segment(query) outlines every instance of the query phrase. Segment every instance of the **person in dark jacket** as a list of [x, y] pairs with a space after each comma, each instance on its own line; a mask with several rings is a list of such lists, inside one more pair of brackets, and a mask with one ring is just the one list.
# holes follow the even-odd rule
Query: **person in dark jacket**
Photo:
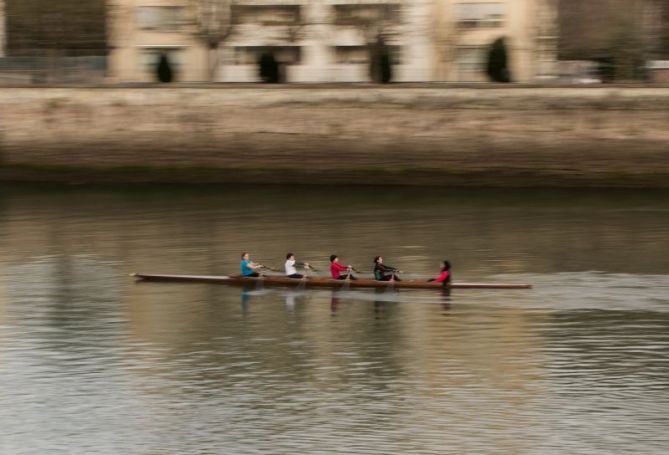
[[383, 259], [380, 255], [374, 258], [374, 278], [379, 281], [401, 281], [397, 274], [402, 272], [401, 271], [393, 267], [383, 264]]

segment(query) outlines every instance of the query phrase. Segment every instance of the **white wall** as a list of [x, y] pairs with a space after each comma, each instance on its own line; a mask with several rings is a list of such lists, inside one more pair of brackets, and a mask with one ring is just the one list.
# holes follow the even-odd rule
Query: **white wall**
[[[332, 4], [351, 3], [399, 3], [401, 7], [401, 24], [387, 44], [402, 46], [401, 63], [394, 66], [393, 81], [429, 81], [432, 76], [433, 48], [431, 36], [431, 22], [432, 0], [356, 0], [348, 1], [336, 0], [302, 0], [289, 2], [302, 5], [301, 14], [303, 25], [299, 28], [297, 41], [291, 42], [286, 41], [287, 26], [264, 26], [253, 24], [239, 26], [234, 36], [226, 42], [220, 75], [221, 82], [257, 82], [257, 70], [249, 65], [235, 65], [232, 57], [233, 53], [232, 48], [239, 46], [279, 46], [286, 45], [301, 46], [301, 60], [299, 65], [290, 65], [285, 69], [287, 82], [369, 82], [369, 73], [367, 64], [338, 64], [334, 51], [335, 46], [361, 46], [366, 44], [365, 38], [361, 32], [353, 27], [335, 25], [332, 15]], [[265, 5], [274, 3], [280, 4], [285, 2], [276, 0], [260, 2]], [[249, 0], [245, 0], [243, 4], [254, 4]]]

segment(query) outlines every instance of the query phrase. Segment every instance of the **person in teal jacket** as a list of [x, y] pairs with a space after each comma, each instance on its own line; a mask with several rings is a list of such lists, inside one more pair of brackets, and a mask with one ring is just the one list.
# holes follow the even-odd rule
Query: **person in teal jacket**
[[241, 275], [244, 277], [259, 277], [260, 275], [256, 270], [261, 268], [262, 266], [258, 264], [253, 263], [250, 259], [249, 255], [246, 251], [241, 254], [241, 262], [240, 266], [241, 270]]

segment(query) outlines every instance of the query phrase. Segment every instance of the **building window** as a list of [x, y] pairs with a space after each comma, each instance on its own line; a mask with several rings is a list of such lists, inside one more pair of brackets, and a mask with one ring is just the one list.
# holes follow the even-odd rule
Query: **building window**
[[264, 52], [271, 52], [276, 60], [280, 63], [286, 65], [298, 65], [301, 61], [301, 47], [297, 46], [238, 46], [233, 48], [233, 59], [234, 65], [258, 65], [260, 57]]
[[162, 6], [147, 6], [139, 8], [139, 24], [141, 29], [168, 32], [178, 31], [182, 24], [183, 20], [183, 7]]
[[[335, 46], [335, 58], [337, 64], [366, 64], [369, 62], [370, 50], [369, 46]], [[389, 45], [388, 48], [391, 58], [391, 62], [393, 65], [397, 65], [401, 63], [401, 46], [397, 45]]]
[[400, 24], [400, 5], [389, 3], [387, 4], [342, 4], [334, 5], [335, 25], [357, 25], [373, 23], [381, 23]]
[[457, 10], [458, 26], [462, 28], [498, 28], [504, 26], [505, 10], [505, 4], [501, 3], [458, 3]]
[[301, 23], [301, 7], [298, 5], [233, 5], [233, 20], [235, 24], [250, 24], [273, 25], [295, 25]]
[[458, 72], [458, 80], [463, 82], [472, 81], [481, 81], [485, 79], [484, 71], [485, 71], [488, 47], [472, 46], [467, 46], [465, 47], [458, 47], [456, 61]]
[[335, 56], [337, 64], [366, 64], [369, 60], [369, 50], [367, 46], [335, 46]]

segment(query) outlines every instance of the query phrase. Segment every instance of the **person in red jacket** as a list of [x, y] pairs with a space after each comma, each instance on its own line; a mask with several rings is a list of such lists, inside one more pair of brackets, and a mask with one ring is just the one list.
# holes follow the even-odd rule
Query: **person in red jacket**
[[450, 271], [451, 265], [449, 261], [446, 260], [442, 262], [442, 266], [440, 275], [436, 278], [433, 278], [427, 281], [434, 282], [443, 284], [445, 286], [449, 286], [451, 282], [451, 275]]
[[[334, 254], [330, 256], [330, 263], [331, 261], [330, 269], [332, 278], [336, 280], [342, 280], [349, 279], [354, 280], [358, 279], [350, 272], [353, 270], [353, 266], [346, 266], [339, 264], [338, 256]], [[346, 272], [343, 274], [341, 273]]]

